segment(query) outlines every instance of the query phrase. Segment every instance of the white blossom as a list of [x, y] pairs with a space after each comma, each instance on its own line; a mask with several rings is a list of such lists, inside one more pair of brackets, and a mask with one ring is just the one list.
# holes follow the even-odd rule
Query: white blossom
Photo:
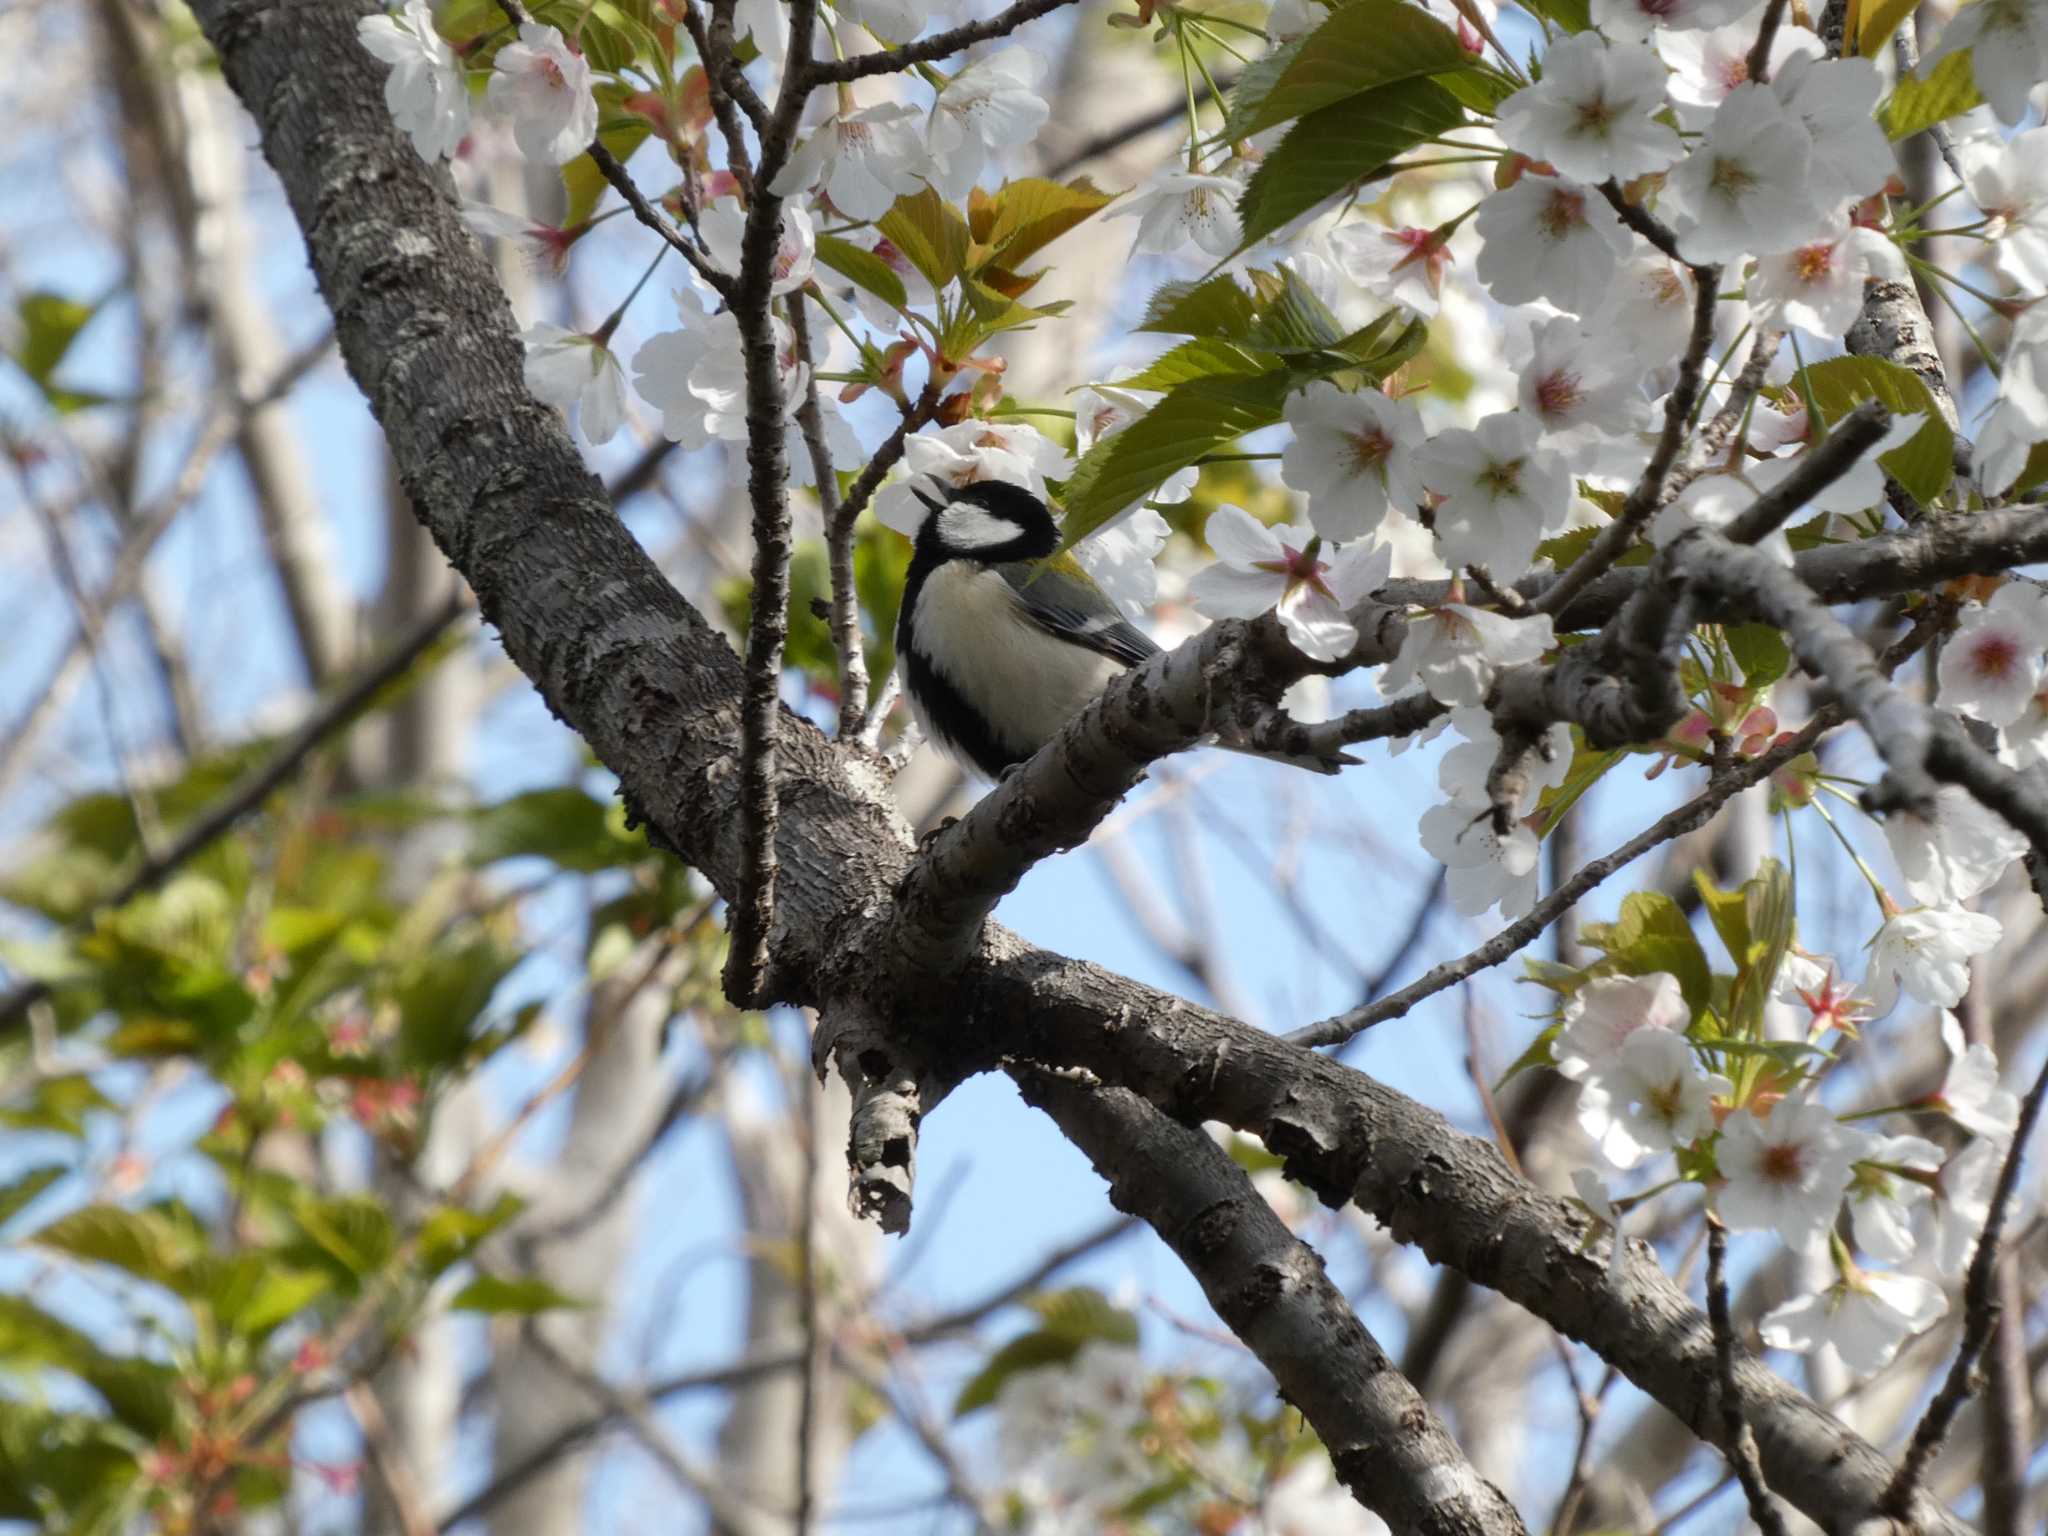
[[2010, 126], [2027, 115], [2029, 95], [2048, 72], [2048, 10], [2036, 0], [1979, 0], [1956, 10], [1936, 43], [1923, 57], [1920, 74], [1930, 74], [1943, 58], [1968, 48], [1976, 86], [1999, 119]]
[[1568, 1000], [1563, 1011], [1563, 1027], [1553, 1044], [1553, 1058], [1561, 1075], [1583, 1083], [1604, 1063], [1614, 1059], [1627, 1039], [1641, 1028], [1682, 1034], [1691, 1024], [1691, 1013], [1676, 977], [1661, 971], [1641, 976], [1602, 976], [1589, 981]]
[[1868, 58], [1826, 59], [1816, 44], [1772, 66], [1770, 83], [1777, 100], [1807, 128], [1813, 150], [1809, 168], [1816, 205], [1824, 210], [1881, 190], [1897, 168], [1895, 155], [1873, 115], [1884, 85], [1875, 63]]
[[931, 8], [924, 0], [835, 0], [841, 16], [867, 28], [881, 39], [896, 43], [906, 42], [917, 36], [925, 28]]
[[1692, 29], [1714, 27], [1729, 21], [1751, 4], [1753, 0], [1591, 0], [1591, 19], [1601, 32], [1614, 39], [1641, 42], [1659, 34], [1662, 29]]
[[1484, 802], [1456, 801], [1431, 807], [1421, 817], [1419, 829], [1424, 850], [1447, 867], [1446, 890], [1454, 910], [1464, 916], [1476, 916], [1498, 904], [1503, 919], [1512, 919], [1526, 912], [1535, 900], [1539, 846], [1533, 830], [1517, 820], [1504, 836], [1494, 829], [1492, 808]]
[[430, 0], [407, 0], [396, 18], [382, 13], [361, 18], [356, 28], [360, 46], [391, 68], [385, 83], [385, 104], [395, 124], [411, 138], [419, 154], [429, 162], [454, 156], [469, 129], [469, 98], [462, 65], [436, 28]]
[[[2038, 127], [2004, 141], [1995, 136], [1968, 140], [1957, 146], [1970, 196], [1990, 221], [1983, 234], [1995, 242], [1999, 270], [2021, 288], [2036, 294], [2048, 289], [2048, 127]], [[1979, 0], [1970, 10], [1984, 8], [1991, 0]]]
[[1814, 234], [1821, 215], [1812, 205], [1809, 181], [1811, 142], [1803, 125], [1780, 105], [1768, 85], [1740, 85], [1717, 110], [1708, 133], [1670, 175], [1663, 194], [1676, 218], [1680, 252], [1693, 262], [1724, 262], [1748, 253], [1769, 254], [1799, 245]]
[[1667, 1029], [1639, 1028], [1629, 1033], [1614, 1056], [1591, 1064], [1579, 1098], [1580, 1123], [1608, 1160], [1620, 1168], [1633, 1168], [1653, 1153], [1690, 1146], [1715, 1130], [1713, 1099], [1733, 1093], [1727, 1077], [1702, 1071], [1685, 1036]]
[[[771, 294], [782, 295], [798, 290], [810, 281], [815, 269], [816, 234], [810, 214], [800, 202], [792, 200], [783, 204], [778, 242], [771, 266]], [[713, 260], [728, 274], [739, 273], [747, 213], [733, 201], [721, 199], [699, 212], [699, 227]]]
[[1495, 300], [1506, 305], [1543, 300], [1581, 315], [1602, 301], [1619, 261], [1630, 249], [1630, 236], [1596, 189], [1571, 180], [1528, 173], [1507, 188], [1489, 195], [1479, 206], [1474, 223], [1482, 244], [1476, 263], [1476, 276]]
[[1914, 1275], [1852, 1269], [1822, 1293], [1790, 1300], [1763, 1317], [1759, 1331], [1765, 1343], [1773, 1347], [1810, 1352], [1829, 1345], [1852, 1372], [1864, 1375], [1888, 1365], [1905, 1339], [1934, 1324], [1947, 1310], [1947, 1297], [1939, 1285]]
[[1232, 1536], [1388, 1536], [1388, 1527], [1379, 1516], [1361, 1507], [1346, 1488], [1336, 1481], [1328, 1456], [1312, 1453], [1295, 1462], [1265, 1493], [1263, 1505], [1251, 1526], [1235, 1526]]
[[1998, 1064], [1990, 1046], [1981, 1042], [1966, 1044], [1960, 1023], [1952, 1013], [1944, 1012], [1941, 1027], [1943, 1040], [1951, 1054], [1951, 1063], [1934, 1105], [1974, 1135], [2003, 1144], [2009, 1143], [2017, 1128], [2020, 1106], [2019, 1096], [2000, 1086]]
[[1960, 1277], [1970, 1261], [1988, 1218], [2007, 1151], [2001, 1142], [1977, 1138], [1944, 1163], [1937, 1178], [1931, 1205], [1933, 1228], [1931, 1251], [1936, 1269], [1945, 1276]]
[[1737, 1110], [1723, 1124], [1716, 1162], [1724, 1182], [1716, 1197], [1721, 1218], [1734, 1230], [1775, 1230], [1788, 1246], [1802, 1251], [1833, 1222], [1849, 1183], [1854, 1162], [1868, 1155], [1872, 1137], [1842, 1125], [1827, 1107], [1790, 1095], [1780, 1099], [1761, 1120], [1748, 1108]]
[[1336, 541], [1360, 538], [1375, 533], [1391, 509], [1410, 515], [1422, 499], [1422, 487], [1414, 472], [1413, 455], [1425, 436], [1417, 407], [1371, 388], [1348, 392], [1319, 379], [1286, 399], [1283, 416], [1295, 435], [1282, 452], [1282, 482], [1308, 496], [1307, 515], [1317, 531]]
[[[1487, 780], [1503, 746], [1486, 708], [1474, 706], [1453, 709], [1448, 719], [1464, 739], [1446, 750], [1438, 764], [1438, 784], [1451, 799], [1479, 803], [1485, 801]], [[1526, 783], [1519, 801], [1514, 808], [1519, 815], [1534, 811], [1544, 790], [1561, 785], [1570, 770], [1572, 747], [1569, 725], [1554, 721], [1527, 752], [1522, 765]]]
[[1399, 653], [1382, 674], [1380, 688], [1389, 698], [1419, 683], [1436, 699], [1452, 706], [1481, 704], [1499, 668], [1535, 661], [1555, 643], [1549, 614], [1517, 618], [1451, 601], [1410, 618]]
[[577, 409], [582, 433], [593, 445], [609, 441], [624, 420], [625, 388], [623, 372], [615, 354], [595, 336], [542, 322], [523, 331], [525, 383], [536, 397], [566, 413]]
[[1626, 261], [1613, 278], [1603, 299], [1586, 318], [1586, 328], [1617, 353], [1631, 356], [1639, 367], [1668, 366], [1669, 360], [1683, 354], [1692, 327], [1693, 289], [1690, 274], [1661, 254], [1645, 254]]
[[1110, 218], [1135, 217], [1140, 221], [1133, 252], [1172, 255], [1191, 242], [1201, 251], [1216, 259], [1230, 256], [1239, 242], [1241, 227], [1237, 207], [1240, 184], [1231, 178], [1178, 170], [1158, 172], [1146, 187], [1132, 194], [1106, 215]]
[[939, 430], [915, 434], [905, 442], [905, 476], [878, 491], [873, 507], [882, 525], [913, 538], [928, 512], [914, 491], [919, 482], [935, 480], [955, 490], [974, 483], [991, 480], [1023, 487], [1043, 500], [1047, 495], [1046, 479], [1065, 479], [1074, 463], [1063, 448], [1026, 423], [971, 420]]
[[510, 241], [530, 266], [559, 276], [565, 271], [570, 247], [588, 224], [569, 230], [543, 223], [528, 215], [521, 215], [480, 203], [464, 201], [460, 214], [472, 231], [481, 237]]
[[1172, 530], [1160, 512], [1148, 507], [1134, 507], [1079, 539], [1069, 551], [1099, 587], [1126, 614], [1148, 610], [1159, 598], [1157, 558]]
[[1607, 44], [1596, 32], [1586, 31], [1561, 39], [1545, 52], [1542, 80], [1511, 95], [1499, 108], [1498, 131], [1503, 141], [1529, 157], [1549, 162], [1563, 175], [1590, 184], [1613, 178], [1624, 181], [1671, 166], [1683, 151], [1677, 133], [1652, 115], [1663, 108], [1666, 70], [1654, 52], [1636, 43]]
[[1926, 815], [1906, 808], [1891, 812], [1884, 821], [1884, 832], [1910, 892], [1924, 905], [1965, 903], [1992, 885], [2027, 850], [2027, 839], [1958, 785], [1940, 787]]
[[1314, 530], [1294, 524], [1271, 529], [1238, 507], [1226, 504], [1211, 514], [1203, 533], [1217, 560], [1196, 573], [1188, 585], [1188, 596], [1198, 611], [1210, 618], [1252, 618], [1274, 609], [1295, 647], [1316, 660], [1331, 661], [1349, 652], [1358, 638], [1347, 611], [1386, 582], [1391, 558], [1385, 549], [1360, 543], [1344, 546], [1330, 560]]
[[[1749, 79], [1748, 57], [1758, 37], [1758, 15], [1753, 12], [1727, 24], [1705, 29], [1661, 31], [1652, 39], [1657, 51], [1671, 68], [1670, 94], [1683, 127], [1695, 130], [1709, 122], [1716, 108]], [[1824, 51], [1817, 35], [1798, 27], [1781, 27], [1775, 34], [1765, 72], [1773, 78], [1799, 53]]]
[[1486, 417], [1472, 429], [1451, 429], [1430, 439], [1416, 454], [1416, 470], [1425, 485], [1444, 499], [1434, 512], [1437, 538], [1446, 560], [1454, 566], [1482, 563], [1497, 579], [1510, 580], [1526, 572], [1544, 535], [1560, 529], [1571, 508], [1571, 479], [1562, 459], [1539, 446], [1540, 426], [1526, 415], [1510, 411]]
[[1870, 943], [1871, 957], [1864, 990], [1872, 1000], [1873, 1017], [1883, 1017], [1895, 1004], [1901, 989], [1922, 1003], [1945, 1008], [1953, 1007], [1969, 987], [1969, 959], [1994, 947], [2003, 931], [1998, 920], [1986, 914], [1939, 906], [1913, 908], [1888, 917]]
[[946, 198], [963, 199], [979, 177], [992, 152], [1032, 142], [1051, 113], [1038, 88], [1048, 66], [1041, 56], [1022, 48], [1011, 48], [988, 56], [960, 71], [944, 84], [934, 103], [927, 130], [927, 148], [932, 162], [931, 183]]
[[569, 46], [559, 31], [551, 26], [526, 21], [520, 27], [518, 41], [506, 44], [497, 54], [486, 93], [489, 106], [511, 120], [514, 138], [522, 154], [538, 163], [560, 166], [580, 156], [596, 137], [598, 116], [589, 63]]
[[1551, 446], [1563, 452], [1584, 451], [1599, 440], [1639, 431], [1648, 423], [1649, 409], [1641, 385], [1642, 370], [1628, 353], [1619, 353], [1572, 316], [1557, 316], [1542, 322], [1530, 334], [1530, 352], [1518, 369], [1518, 405], [1521, 411], [1540, 423], [1545, 434], [1555, 439]]
[[[1156, 401], [1151, 391], [1141, 392], [1116, 387], [1114, 381], [1074, 391], [1076, 456], [1085, 456], [1098, 443], [1116, 434], [1144, 416]], [[1197, 466], [1189, 466], [1176, 472], [1139, 499], [1166, 505], [1177, 505], [1190, 499], [1201, 474]]]
[[1434, 315], [1440, 306], [1445, 271], [1453, 260], [1448, 237], [1435, 230], [1412, 227], [1390, 228], [1365, 219], [1344, 224], [1329, 234], [1327, 244], [1333, 261], [1347, 277], [1371, 294], [1424, 315]]
[[1903, 1135], [1880, 1138], [1854, 1170], [1848, 1197], [1852, 1228], [1857, 1246], [1872, 1257], [1887, 1263], [1904, 1263], [1915, 1251], [1912, 1229], [1912, 1209], [1931, 1200], [1929, 1185], [1902, 1175], [1901, 1169], [1933, 1174], [1943, 1161], [1942, 1148], [1922, 1137]]
[[[680, 290], [674, 296], [682, 327], [650, 337], [634, 355], [635, 389], [663, 413], [663, 433], [686, 448], [700, 448], [713, 438], [743, 442], [746, 436], [744, 363], [737, 318], [730, 310], [707, 316], [693, 290]], [[792, 331], [779, 316], [771, 317], [784, 400], [784, 421], [792, 418], [808, 386], [809, 372], [797, 354]]]
[[1791, 326], [1830, 339], [1844, 335], [1860, 314], [1865, 283], [1890, 246], [1877, 231], [1851, 225], [1846, 215], [1838, 212], [1812, 241], [1759, 259], [1747, 293], [1761, 320], [1780, 326]]
[[861, 110], [842, 111], [816, 129], [791, 156], [771, 184], [776, 194], [788, 197], [819, 186], [835, 209], [855, 220], [870, 221], [885, 215], [898, 197], [917, 191], [930, 162], [916, 126], [917, 110], [903, 103], [885, 102]]
[[1968, 604], [1944, 648], [1939, 673], [1944, 707], [1992, 725], [2010, 725], [2028, 710], [2042, 681], [2042, 656], [2048, 649], [2048, 593], [2023, 582], [2007, 582], [1984, 604]]

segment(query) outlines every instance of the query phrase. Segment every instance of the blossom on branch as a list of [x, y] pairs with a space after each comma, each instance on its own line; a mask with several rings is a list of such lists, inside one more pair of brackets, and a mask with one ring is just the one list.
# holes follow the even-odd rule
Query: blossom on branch
[[1868, 1156], [1873, 1137], [1842, 1125], [1830, 1109], [1801, 1097], [1781, 1097], [1761, 1119], [1749, 1107], [1735, 1111], [1725, 1122], [1715, 1156], [1723, 1183], [1715, 1196], [1720, 1215], [1732, 1230], [1775, 1230], [1789, 1247], [1802, 1251], [1825, 1233], [1840, 1208], [1855, 1162]]
[[916, 127], [917, 110], [903, 103], [885, 102], [861, 110], [842, 110], [815, 130], [789, 158], [771, 185], [777, 194], [788, 198], [817, 186], [838, 212], [860, 221], [879, 219], [900, 196], [917, 191], [931, 162]]
[[1050, 116], [1050, 108], [1038, 88], [1048, 68], [1043, 57], [1024, 48], [1012, 48], [990, 55], [966, 67], [944, 84], [933, 105], [926, 133], [932, 184], [945, 198], [961, 199], [975, 183], [993, 151], [1030, 142]]
[[1157, 174], [1145, 188], [1133, 193], [1105, 216], [1109, 218], [1136, 217], [1140, 221], [1133, 252], [1172, 255], [1191, 242], [1206, 255], [1220, 259], [1231, 255], [1240, 240], [1241, 227], [1237, 207], [1240, 183], [1227, 177], [1171, 169]]
[[1433, 697], [1454, 707], [1482, 704], [1499, 669], [1536, 661], [1555, 643], [1550, 615], [1516, 618], [1454, 600], [1410, 617], [1399, 653], [1385, 669], [1380, 680], [1381, 691], [1391, 697], [1419, 684]]
[[934, 480], [954, 490], [991, 480], [1023, 487], [1042, 500], [1048, 497], [1047, 478], [1064, 479], [1072, 472], [1073, 459], [1063, 448], [1027, 424], [1013, 421], [994, 422], [971, 419], [943, 429], [915, 434], [905, 441], [904, 476], [877, 492], [874, 505], [877, 518], [884, 526], [913, 538], [928, 512], [914, 491], [920, 480]]
[[517, 147], [529, 160], [548, 165], [562, 166], [582, 154], [596, 138], [598, 119], [590, 66], [553, 27], [526, 21], [519, 29], [519, 39], [499, 49], [486, 93], [488, 105], [510, 119]]
[[1991, 950], [2002, 934], [2001, 924], [1991, 916], [1958, 908], [1931, 906], [1890, 913], [1870, 943], [1871, 955], [1864, 991], [1871, 997], [1873, 1017], [1883, 1017], [1896, 1003], [1901, 989], [1922, 1003], [1949, 1009], [1960, 1001], [1969, 984], [1969, 959]]
[[1835, 1284], [1819, 1294], [1797, 1298], [1778, 1307], [1761, 1319], [1760, 1332], [1765, 1344], [1809, 1353], [1824, 1346], [1832, 1348], [1846, 1367], [1860, 1376], [1888, 1365], [1905, 1339], [1929, 1327], [1948, 1311], [1946, 1293], [1933, 1282], [1917, 1276], [1865, 1270], [1851, 1264], [1842, 1269]]
[[566, 413], [576, 409], [583, 436], [594, 445], [609, 441], [625, 419], [625, 381], [619, 360], [601, 338], [541, 321], [522, 333], [525, 350], [524, 374], [527, 386], [538, 399]]
[[1578, 182], [1531, 172], [1481, 202], [1474, 224], [1482, 242], [1475, 273], [1494, 299], [1506, 305], [1545, 300], [1574, 314], [1584, 314], [1601, 302], [1620, 259], [1629, 252], [1630, 236], [1596, 189]]
[[1624, 181], [1671, 166], [1684, 152], [1676, 131], [1653, 116], [1664, 107], [1666, 70], [1656, 54], [1639, 44], [1607, 44], [1596, 32], [1586, 31], [1562, 39], [1545, 52], [1542, 80], [1511, 95], [1499, 108], [1498, 130], [1503, 140], [1525, 155], [1553, 164], [1561, 174], [1589, 184], [1613, 178]]
[[1291, 524], [1272, 529], [1236, 506], [1225, 504], [1210, 515], [1203, 536], [1218, 558], [1189, 580], [1188, 596], [1198, 611], [1210, 618], [1253, 618], [1275, 610], [1293, 645], [1318, 661], [1334, 661], [1351, 650], [1358, 638], [1347, 612], [1387, 581], [1392, 556], [1383, 546], [1355, 543], [1342, 548], [1326, 561], [1323, 540], [1310, 529]]
[[1934, 906], [1965, 903], [1991, 886], [2027, 850], [2027, 839], [1961, 787], [1949, 784], [1938, 789], [1926, 813], [1904, 808], [1888, 813], [1883, 830], [1909, 890], [1919, 902]]
[[1708, 133], [1670, 175], [1663, 197], [1677, 216], [1679, 248], [1688, 261], [1719, 264], [1747, 254], [1770, 254], [1800, 245], [1816, 233], [1822, 212], [1813, 205], [1809, 173], [1813, 145], [1803, 125], [1781, 106], [1768, 85], [1744, 84], [1731, 93], [1716, 112]]
[[[801, 203], [791, 199], [783, 204], [780, 234], [771, 268], [771, 295], [784, 295], [803, 288], [815, 272], [816, 232], [810, 215]], [[713, 260], [727, 273], [736, 275], [740, 269], [746, 212], [734, 202], [722, 199], [701, 210], [698, 224]]]
[[1562, 528], [1571, 508], [1571, 479], [1561, 457], [1538, 447], [1542, 431], [1533, 419], [1515, 411], [1488, 416], [1471, 429], [1451, 429], [1430, 439], [1416, 454], [1416, 470], [1425, 485], [1444, 499], [1435, 511], [1435, 532], [1445, 560], [1454, 566], [1482, 564], [1499, 580], [1516, 578], [1527, 570], [1543, 537]]
[[1336, 541], [1356, 539], [1375, 533], [1390, 511], [1411, 516], [1424, 495], [1413, 465], [1413, 453], [1425, 439], [1420, 414], [1410, 401], [1392, 398], [1371, 387], [1351, 393], [1319, 379], [1287, 397], [1283, 418], [1295, 434], [1283, 452], [1281, 478], [1286, 485], [1308, 495], [1307, 516], [1320, 534]]
[[420, 156], [430, 162], [454, 156], [469, 129], [469, 100], [465, 76], [457, 57], [437, 31], [429, 0], [407, 0], [397, 17], [380, 14], [363, 17], [356, 26], [360, 46], [391, 68], [385, 83], [385, 103], [396, 125], [411, 138]]
[[1326, 241], [1332, 261], [1344, 275], [1369, 293], [1424, 315], [1434, 315], [1440, 305], [1444, 275], [1453, 260], [1449, 248], [1449, 235], [1440, 230], [1410, 227], [1390, 228], [1364, 219], [1342, 225], [1330, 233]]
[[1780, 253], [1761, 257], [1746, 292], [1761, 321], [1780, 327], [1795, 327], [1828, 340], [1841, 336], [1853, 325], [1861, 310], [1865, 283], [1891, 255], [1891, 243], [1874, 230], [1852, 225], [1845, 214], [1835, 213], [1815, 239]]

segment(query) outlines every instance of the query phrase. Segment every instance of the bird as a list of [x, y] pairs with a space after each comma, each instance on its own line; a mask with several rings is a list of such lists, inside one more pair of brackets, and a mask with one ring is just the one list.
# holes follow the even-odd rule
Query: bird
[[[927, 739], [957, 762], [993, 783], [1031, 757], [1114, 678], [1160, 652], [1160, 647], [1131, 623], [1070, 553], [1060, 552], [1061, 531], [1050, 506], [1026, 487], [984, 480], [933, 495], [914, 485], [911, 490], [929, 513], [917, 529], [898, 614], [895, 645], [903, 690]], [[1293, 756], [1219, 742], [1227, 747], [1327, 774], [1349, 758]]]

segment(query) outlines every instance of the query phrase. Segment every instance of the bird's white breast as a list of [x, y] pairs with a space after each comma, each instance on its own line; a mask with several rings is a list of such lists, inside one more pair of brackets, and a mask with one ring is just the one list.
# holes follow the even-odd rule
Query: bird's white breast
[[1010, 585], [997, 572], [953, 561], [934, 569], [920, 592], [913, 622], [920, 649], [975, 710], [995, 724], [1004, 740], [1028, 751], [1038, 748], [1124, 668], [1118, 661], [1052, 636], [1029, 619]]

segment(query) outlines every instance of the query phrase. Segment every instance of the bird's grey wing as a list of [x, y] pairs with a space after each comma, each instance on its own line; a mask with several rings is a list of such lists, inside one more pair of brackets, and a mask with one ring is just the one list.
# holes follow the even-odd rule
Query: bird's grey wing
[[1036, 624], [1058, 637], [1128, 665], [1138, 665], [1161, 649], [1145, 634], [1130, 624], [1092, 581], [1063, 569], [1066, 559], [1052, 562], [1010, 562], [995, 567]]

